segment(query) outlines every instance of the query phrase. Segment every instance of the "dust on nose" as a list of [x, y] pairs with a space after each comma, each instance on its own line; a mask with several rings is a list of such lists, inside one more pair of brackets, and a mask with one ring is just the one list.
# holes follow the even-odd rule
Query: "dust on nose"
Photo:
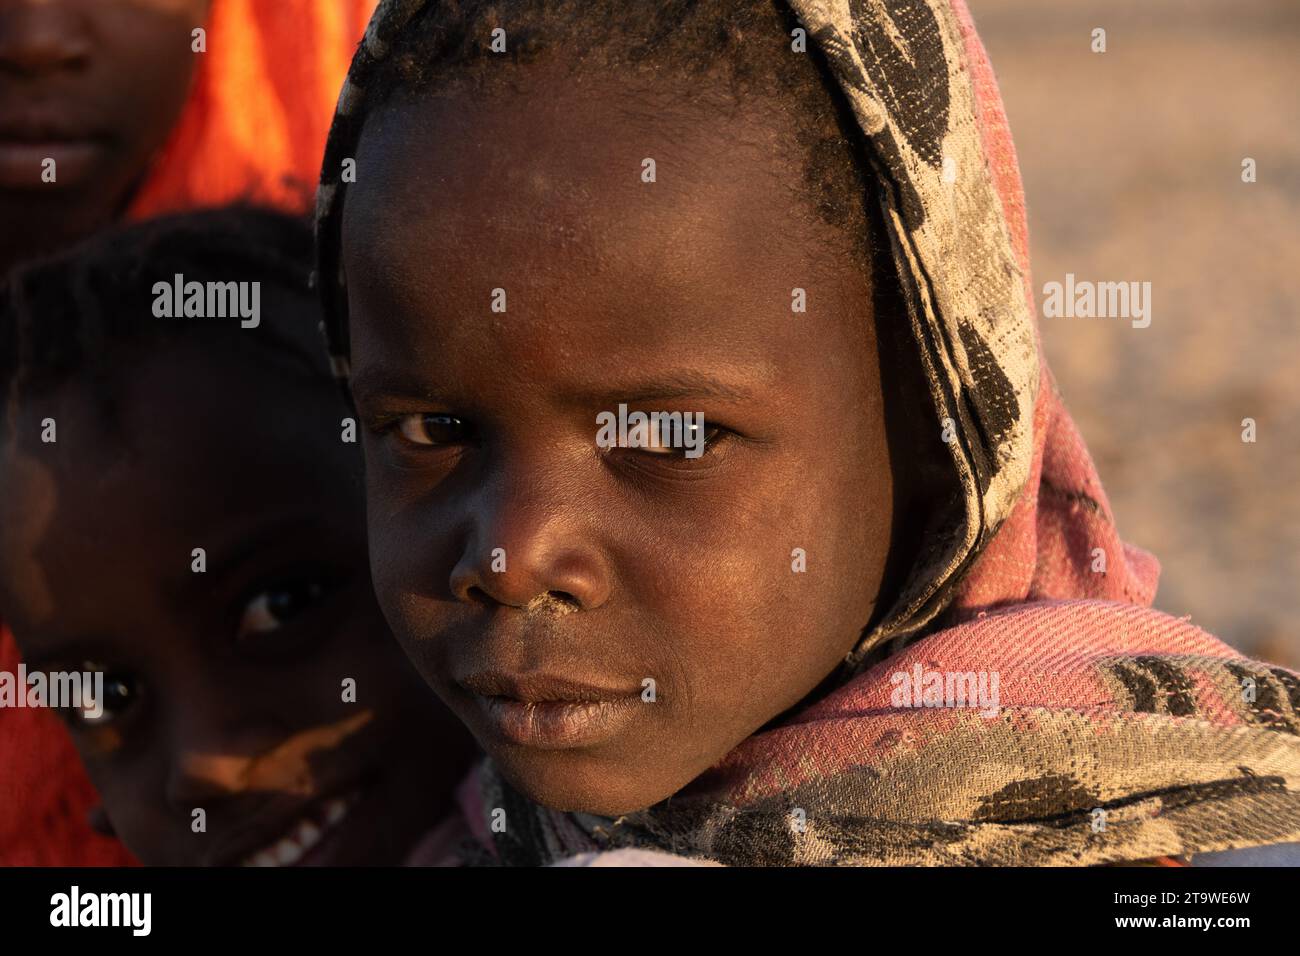
[[546, 592], [531, 599], [524, 609], [527, 614], [539, 616], [562, 617], [579, 609], [578, 602], [571, 596], [554, 592]]

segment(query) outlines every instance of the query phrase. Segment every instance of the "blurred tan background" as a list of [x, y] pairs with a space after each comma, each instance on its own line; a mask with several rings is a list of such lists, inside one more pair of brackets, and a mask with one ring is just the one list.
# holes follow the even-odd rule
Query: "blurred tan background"
[[[1155, 553], [1164, 567], [1155, 605], [1204, 627], [1245, 652], [1300, 667], [1300, 632], [1294, 616], [1300, 573], [1300, 146], [1300, 0], [967, 0], [1000, 81], [1026, 186], [1035, 287], [1041, 313], [1043, 284], [1072, 272], [1079, 281], [1151, 281], [1151, 326], [1136, 330], [1124, 319], [1041, 318], [1045, 347], [1065, 399], [1092, 450], [1124, 539]], [[1241, 182], [1244, 157], [1257, 160], [1257, 182]], [[1093, 28], [1106, 29], [1107, 52], [1091, 52]], [[1257, 421], [1257, 443], [1243, 443], [1241, 420]]]

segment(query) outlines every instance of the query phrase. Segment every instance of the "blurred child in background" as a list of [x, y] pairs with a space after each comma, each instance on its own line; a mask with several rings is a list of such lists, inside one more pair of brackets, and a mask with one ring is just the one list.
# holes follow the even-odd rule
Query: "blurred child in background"
[[[396, 864], [451, 807], [453, 786], [466, 772], [474, 747], [468, 732], [423, 684], [388, 631], [369, 582], [359, 445], [347, 439], [347, 410], [320, 347], [318, 304], [308, 288], [312, 238], [304, 219], [265, 211], [237, 209], [185, 214], [109, 231], [63, 255], [16, 270], [0, 304], [0, 393], [6, 401], [0, 431], [0, 594], [29, 670], [103, 673], [102, 715], [62, 712], [115, 833], [147, 865], [305, 865]], [[170, 288], [177, 273], [188, 282], [259, 282], [257, 324], [246, 328], [241, 317], [156, 317], [154, 283]], [[204, 548], [202, 571], [194, 570], [194, 548]], [[56, 441], [41, 440], [51, 420]]]
[[[0, 0], [0, 223], [0, 270], [24, 259], [55, 250], [113, 222], [243, 199], [298, 212], [308, 209], [333, 103], [375, 0], [39, 0]], [[0, 712], [0, 864], [104, 864], [129, 860], [119, 844], [96, 837], [83, 820], [95, 798], [64, 732], [48, 713], [16, 710]], [[6, 610], [0, 605], [0, 670], [15, 671], [19, 656], [3, 625]], [[43, 178], [45, 159], [55, 160], [53, 182]]]

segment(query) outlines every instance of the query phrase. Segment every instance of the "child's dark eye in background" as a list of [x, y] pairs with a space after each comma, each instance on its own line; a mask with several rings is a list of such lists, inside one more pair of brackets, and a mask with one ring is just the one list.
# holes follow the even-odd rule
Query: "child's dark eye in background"
[[270, 585], [259, 584], [243, 604], [235, 636], [241, 646], [252, 646], [258, 638], [281, 630], [309, 611], [326, 601], [341, 585], [339, 575], [322, 570], [305, 572], [280, 578]]
[[307, 608], [319, 603], [327, 593], [325, 584], [317, 580], [305, 580], [276, 586], [260, 592], [245, 607], [236, 637], [242, 639], [252, 634], [264, 633], [276, 630]]
[[[342, 584], [339, 575], [327, 571], [309, 572], [279, 578], [270, 585], [259, 584], [252, 596], [243, 603], [235, 637], [241, 646], [262, 651], [267, 649], [257, 645], [258, 638], [280, 631], [302, 615], [324, 602]], [[74, 668], [59, 666], [59, 671], [72, 669], [85, 673], [104, 673], [102, 715], [88, 717], [82, 708], [60, 708], [60, 714], [74, 731], [92, 732], [120, 721], [137, 707], [145, 689], [144, 681], [131, 671], [92, 661], [86, 661]], [[297, 649], [298, 641], [293, 641], [294, 648], [285, 648], [282, 641], [274, 650], [284, 652]]]
[[124, 717], [139, 702], [143, 689], [143, 682], [134, 674], [128, 671], [117, 669], [92, 661], [85, 661], [76, 669], [83, 673], [103, 673], [103, 692], [102, 713], [98, 716], [89, 716], [79, 707], [59, 708], [59, 715], [75, 730], [96, 730]]
[[[323, 602], [338, 586], [338, 577], [325, 573], [283, 579], [268, 587], [262, 587], [244, 604], [236, 634], [236, 640], [243, 643], [280, 630], [307, 611]], [[73, 729], [91, 731], [119, 720], [139, 701], [143, 688], [143, 681], [133, 673], [88, 661], [77, 669], [84, 673], [104, 673], [104, 681], [102, 714], [98, 717], [87, 716], [81, 708], [62, 708], [60, 713]]]

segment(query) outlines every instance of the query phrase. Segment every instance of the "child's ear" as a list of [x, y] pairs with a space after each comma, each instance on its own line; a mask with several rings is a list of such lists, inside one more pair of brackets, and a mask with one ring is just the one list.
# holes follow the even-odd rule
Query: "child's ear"
[[102, 804], [97, 804], [87, 812], [87, 821], [92, 830], [101, 835], [108, 837], [116, 837], [116, 832]]

